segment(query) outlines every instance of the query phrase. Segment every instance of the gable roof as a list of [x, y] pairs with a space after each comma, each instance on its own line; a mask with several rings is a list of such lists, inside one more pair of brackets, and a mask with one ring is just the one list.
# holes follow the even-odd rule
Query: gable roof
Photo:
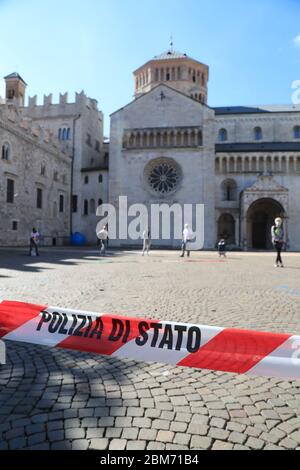
[[114, 112], [110, 114], [110, 117], [119, 112], [125, 109], [133, 104], [139, 100], [147, 96], [156, 90], [160, 87], [164, 87], [172, 91], [181, 95], [187, 99], [191, 100], [196, 104], [203, 106], [211, 110], [213, 110], [214, 109], [205, 104], [198, 101], [197, 101], [184, 93], [178, 90], [163, 83], [160, 83], [149, 91], [149, 92], [144, 93], [139, 96], [126, 105], [120, 108]]
[[13, 73], [12, 73], [4, 77], [5, 80], [10, 79], [18, 79], [22, 81], [25, 85], [26, 87], [27, 85], [27, 84], [20, 75], [16, 72], [15, 72]]

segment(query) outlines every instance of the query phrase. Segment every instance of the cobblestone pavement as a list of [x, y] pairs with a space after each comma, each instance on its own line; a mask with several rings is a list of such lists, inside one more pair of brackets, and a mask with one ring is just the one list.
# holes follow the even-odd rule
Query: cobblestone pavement
[[[117, 360], [75, 352], [44, 348], [26, 344], [7, 343], [8, 362], [6, 366], [0, 366], [0, 449], [168, 449], [300, 449], [300, 381], [288, 382], [277, 379], [257, 378], [153, 364], [137, 363], [131, 360]], [[299, 334], [300, 316], [300, 254], [285, 254], [286, 269], [274, 269], [274, 254], [258, 254], [232, 253], [226, 262], [219, 262], [215, 253], [198, 253], [193, 255], [190, 261], [179, 259], [178, 252], [153, 252], [149, 258], [142, 258], [138, 252], [115, 253], [110, 257], [100, 260], [95, 251], [45, 250], [40, 258], [28, 258], [20, 251], [0, 250], [0, 297], [86, 310], [100, 311], [167, 320]]]

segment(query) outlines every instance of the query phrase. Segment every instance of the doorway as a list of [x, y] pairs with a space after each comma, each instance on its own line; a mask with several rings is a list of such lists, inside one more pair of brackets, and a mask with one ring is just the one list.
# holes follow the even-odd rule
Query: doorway
[[260, 250], [269, 250], [273, 249], [271, 231], [275, 218], [278, 217], [285, 218], [285, 212], [281, 204], [273, 199], [263, 198], [253, 203], [250, 207], [247, 214], [248, 240], [248, 248]]

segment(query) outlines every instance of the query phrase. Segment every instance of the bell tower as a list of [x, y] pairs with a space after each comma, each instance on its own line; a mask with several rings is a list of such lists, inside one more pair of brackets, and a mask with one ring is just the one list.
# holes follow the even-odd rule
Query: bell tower
[[5, 77], [4, 77], [6, 84], [6, 102], [15, 104], [20, 107], [24, 107], [25, 101], [25, 92], [27, 84], [18, 73], [13, 73]]
[[135, 86], [135, 96], [136, 98], [150, 91], [161, 83], [165, 84], [204, 104], [207, 104], [208, 94], [209, 68], [208, 66], [188, 56], [187, 54], [178, 52], [173, 49], [173, 43], [171, 43], [171, 48], [167, 51], [153, 58], [134, 72]]

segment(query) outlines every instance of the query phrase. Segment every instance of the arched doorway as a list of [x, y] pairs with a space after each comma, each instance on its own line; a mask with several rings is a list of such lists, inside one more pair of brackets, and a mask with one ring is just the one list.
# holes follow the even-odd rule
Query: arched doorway
[[228, 245], [235, 245], [236, 240], [235, 239], [235, 221], [234, 217], [230, 214], [226, 213], [221, 215], [218, 221], [218, 240], [222, 239], [223, 237], [226, 241]]
[[268, 250], [273, 248], [272, 244], [271, 231], [275, 218], [278, 217], [285, 218], [285, 212], [281, 204], [275, 200], [270, 198], [264, 198], [256, 201], [249, 208], [247, 215], [247, 230], [248, 248], [253, 249]]

